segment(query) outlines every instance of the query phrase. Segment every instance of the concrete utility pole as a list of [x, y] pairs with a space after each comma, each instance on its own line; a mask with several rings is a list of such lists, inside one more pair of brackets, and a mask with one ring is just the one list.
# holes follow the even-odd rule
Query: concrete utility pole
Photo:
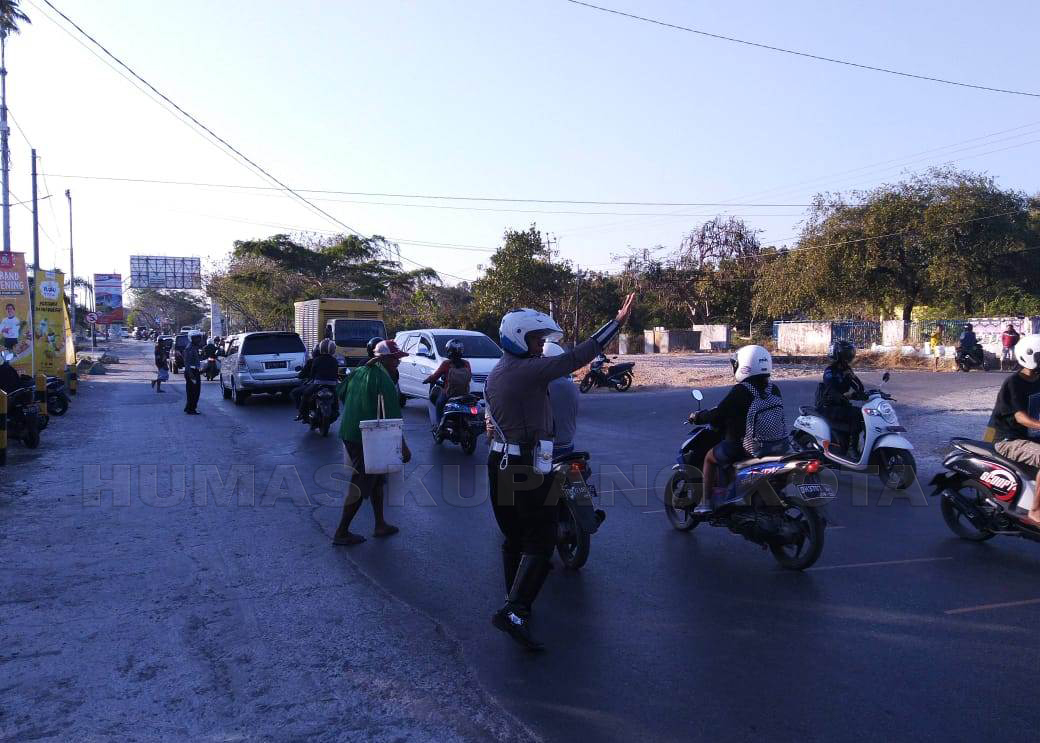
[[31, 150], [32, 164], [31, 170], [32, 190], [33, 237], [33, 260], [35, 269], [39, 270], [40, 265], [39, 248], [39, 225], [38, 202], [37, 167], [37, 159], [35, 147]]
[[0, 31], [0, 167], [2, 167], [2, 210], [3, 252], [11, 252], [9, 175], [10, 157], [8, 141], [9, 131], [6, 101], [6, 72], [5, 54], [7, 31]]
[[68, 201], [69, 213], [70, 262], [70, 293], [71, 297], [70, 320], [74, 338], [76, 331], [76, 290], [74, 266], [73, 238], [72, 227], [72, 202], [70, 190], [64, 191]]

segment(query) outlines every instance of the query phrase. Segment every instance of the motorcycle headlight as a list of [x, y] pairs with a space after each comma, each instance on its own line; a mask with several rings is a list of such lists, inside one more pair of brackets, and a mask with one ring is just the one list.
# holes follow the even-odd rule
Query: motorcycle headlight
[[887, 401], [882, 401], [877, 406], [877, 411], [884, 421], [890, 425], [898, 425], [898, 419], [895, 411], [891, 404]]

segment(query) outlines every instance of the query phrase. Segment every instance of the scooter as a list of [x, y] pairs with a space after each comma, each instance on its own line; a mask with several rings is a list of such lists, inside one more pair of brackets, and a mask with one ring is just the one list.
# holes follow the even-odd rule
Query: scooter
[[485, 403], [475, 395], [468, 394], [451, 398], [446, 402], [438, 425], [433, 434], [434, 442], [439, 445], [446, 440], [459, 445], [465, 454], [470, 455], [474, 452], [480, 435], [485, 432]]
[[627, 362], [606, 367], [607, 357], [599, 357], [590, 367], [589, 371], [579, 384], [579, 392], [586, 393], [595, 387], [611, 387], [617, 391], [627, 391], [633, 383], [632, 369], [634, 368], [634, 362]]
[[1040, 542], [1040, 528], [1026, 518], [1037, 497], [1035, 490], [1036, 469], [1002, 457], [990, 443], [963, 438], [952, 438], [951, 443], [953, 449], [943, 462], [946, 472], [939, 473], [932, 480], [933, 496], [941, 496], [940, 509], [947, 526], [958, 536], [968, 541], [983, 542], [997, 535], [1018, 536]]
[[595, 533], [606, 518], [605, 511], [596, 507], [598, 495], [593, 484], [589, 482], [591, 471], [588, 464], [589, 456], [588, 452], [574, 452], [553, 458], [552, 474], [555, 486], [560, 487], [562, 491], [558, 501], [557, 551], [565, 567], [576, 570], [581, 568], [587, 561], [590, 549], [591, 535]]
[[[904, 435], [907, 429], [900, 424], [895, 410], [890, 402], [896, 399], [881, 389], [874, 389], [865, 392], [858, 402], [862, 402], [863, 427], [858, 442], [859, 453], [857, 458], [851, 441], [847, 451], [835, 446], [831, 423], [814, 407], [800, 406], [800, 416], [794, 421], [792, 439], [797, 450], [821, 452], [828, 462], [851, 471], [862, 472], [877, 466], [879, 478], [886, 487], [902, 490], [914, 483], [917, 468], [912, 445]], [[882, 378], [882, 389], [892, 376], [886, 371]]]
[[985, 371], [990, 371], [992, 366], [984, 350], [981, 345], [977, 344], [971, 350], [966, 352], [959, 347], [956, 351], [955, 356], [955, 361], [959, 371], [968, 372], [975, 368], [981, 368]]
[[310, 430], [318, 429], [323, 437], [327, 436], [331, 425], [339, 417], [338, 401], [334, 392], [334, 384], [321, 384], [318, 389], [312, 394], [303, 418], [302, 422], [310, 426]]
[[219, 374], [220, 369], [218, 359], [214, 356], [212, 356], [207, 358], [203, 371], [207, 381], [211, 381], [216, 378]]
[[67, 412], [69, 405], [69, 400], [65, 388], [65, 382], [61, 377], [49, 376], [46, 383], [47, 407], [48, 415], [61, 416]]
[[[720, 472], [720, 485], [726, 488], [726, 497], [710, 511], [701, 514], [695, 511], [703, 489], [701, 469], [706, 453], [722, 440], [722, 434], [715, 426], [695, 426], [683, 444], [664, 493], [665, 513], [672, 526], [679, 531], [690, 531], [703, 522], [715, 527], [724, 527], [752, 542], [769, 549], [776, 561], [785, 569], [802, 570], [809, 568], [817, 561], [823, 550], [826, 520], [820, 509], [835, 498], [834, 490], [819, 481], [818, 473], [823, 469], [822, 454], [815, 451], [796, 451], [781, 455], [760, 457], [741, 462]], [[699, 390], [692, 390], [693, 397], [699, 404], [703, 397]]]

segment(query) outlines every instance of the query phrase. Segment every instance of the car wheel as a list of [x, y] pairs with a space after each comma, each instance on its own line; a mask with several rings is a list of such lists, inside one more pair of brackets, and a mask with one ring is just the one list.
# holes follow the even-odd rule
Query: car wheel
[[222, 375], [220, 378], [220, 386], [221, 392], [223, 399], [227, 400], [231, 398], [231, 391], [225, 386], [224, 381]]
[[232, 376], [231, 385], [231, 398], [234, 403], [239, 406], [244, 405], [248, 397], [248, 393], [243, 392], [238, 389], [234, 378]]

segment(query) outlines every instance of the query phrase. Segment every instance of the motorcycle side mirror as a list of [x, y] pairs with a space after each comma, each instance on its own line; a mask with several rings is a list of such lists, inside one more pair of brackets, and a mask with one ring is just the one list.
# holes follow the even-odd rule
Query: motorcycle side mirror
[[883, 383], [887, 383], [891, 378], [891, 377], [890, 373], [886, 371], [883, 375], [882, 377], [882, 381]]
[[693, 389], [691, 392], [691, 396], [698, 401], [703, 401], [703, 395], [699, 389]]

